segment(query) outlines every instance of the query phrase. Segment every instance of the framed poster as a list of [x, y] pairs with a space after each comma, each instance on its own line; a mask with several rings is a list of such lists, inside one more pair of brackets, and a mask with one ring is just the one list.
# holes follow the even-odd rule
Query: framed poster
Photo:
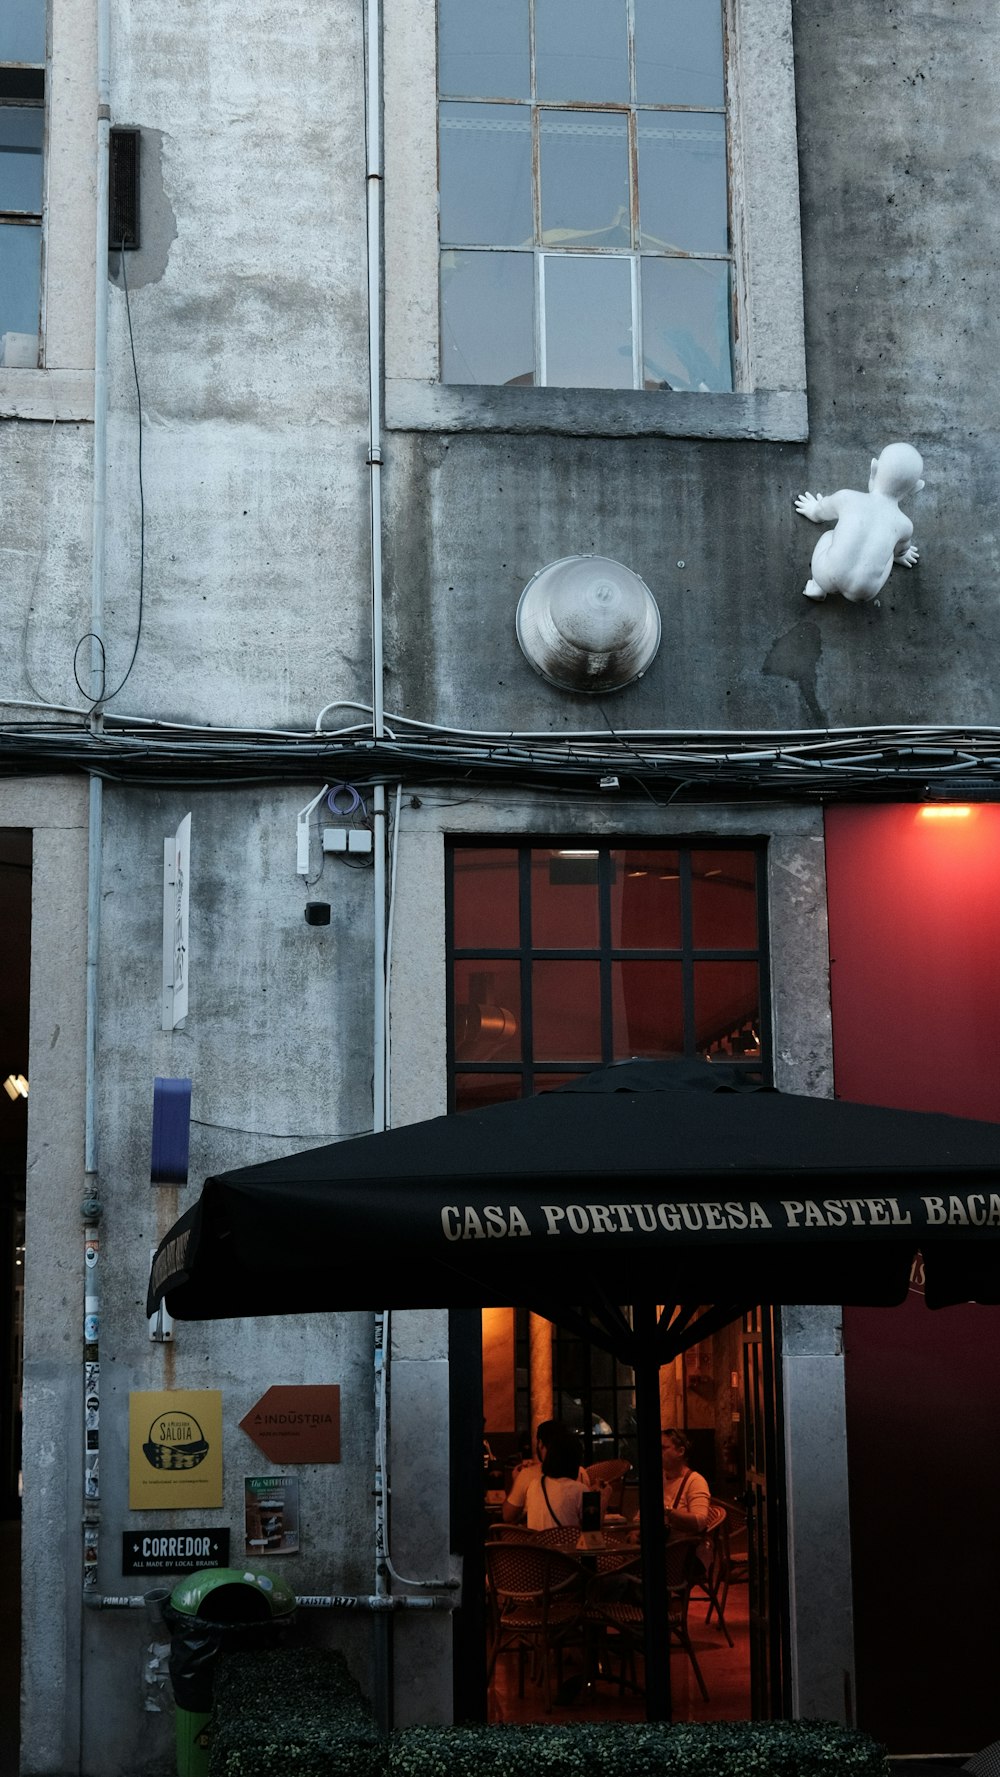
[[132, 1391], [129, 1398], [129, 1508], [135, 1510], [221, 1507], [223, 1502], [222, 1479], [222, 1396], [220, 1390]]
[[299, 1477], [270, 1475], [245, 1478], [245, 1555], [259, 1557], [293, 1554], [299, 1552]]

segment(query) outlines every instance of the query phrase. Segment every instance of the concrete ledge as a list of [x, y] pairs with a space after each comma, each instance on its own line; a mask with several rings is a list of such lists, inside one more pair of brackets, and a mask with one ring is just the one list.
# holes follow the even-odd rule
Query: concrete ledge
[[0, 369], [0, 418], [7, 418], [71, 422], [92, 421], [94, 416], [94, 374], [92, 370], [78, 369]]
[[385, 419], [388, 430], [454, 432], [468, 431], [615, 437], [659, 436], [710, 439], [742, 439], [801, 441], [808, 439], [807, 395], [799, 390], [724, 394], [470, 386], [388, 379], [385, 392]]

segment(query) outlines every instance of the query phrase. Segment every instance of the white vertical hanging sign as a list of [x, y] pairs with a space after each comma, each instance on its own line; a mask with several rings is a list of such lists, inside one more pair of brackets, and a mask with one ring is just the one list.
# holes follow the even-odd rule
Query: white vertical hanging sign
[[189, 959], [189, 891], [191, 816], [189, 812], [182, 820], [175, 835], [164, 840], [162, 1029], [171, 1030], [186, 1016], [188, 1009]]

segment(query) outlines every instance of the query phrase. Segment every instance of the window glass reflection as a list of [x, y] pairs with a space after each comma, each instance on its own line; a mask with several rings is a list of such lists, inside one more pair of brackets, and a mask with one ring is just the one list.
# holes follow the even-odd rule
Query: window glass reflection
[[707, 961], [694, 964], [694, 1001], [696, 1040], [699, 1053], [731, 1059], [758, 1058], [760, 1054], [760, 1016], [759, 977], [757, 963], [749, 961]]
[[449, 252], [441, 254], [442, 380], [453, 384], [531, 384], [534, 380], [533, 303], [533, 258], [532, 254]]
[[614, 1060], [632, 1057], [660, 1058], [684, 1052], [683, 972], [681, 962], [636, 961], [612, 963]]
[[530, 92], [528, 0], [506, 0], [499, 6], [492, 0], [439, 0], [439, 88], [442, 94], [458, 96], [529, 98]]
[[615, 949], [677, 949], [681, 942], [679, 862], [677, 853], [658, 850], [626, 850], [612, 853], [613, 867], [611, 894], [611, 943]]
[[0, 106], [0, 210], [40, 214], [42, 206], [42, 159], [44, 112], [41, 107]]
[[453, 886], [453, 927], [455, 948], [516, 948], [519, 942], [518, 881], [518, 857], [515, 849], [463, 848], [454, 853]]
[[42, 63], [45, 59], [45, 0], [4, 0], [0, 12], [0, 61]]
[[[0, 229], [0, 336], [4, 336], [2, 355], [5, 365], [23, 366], [26, 355], [32, 364], [36, 363], [39, 314], [41, 231], [37, 225], [3, 225]], [[22, 336], [15, 341], [10, 335]]]
[[544, 258], [546, 381], [550, 386], [612, 388], [633, 387], [633, 340], [630, 260], [551, 255]]
[[692, 913], [694, 946], [700, 949], [754, 949], [758, 943], [756, 896], [756, 859], [754, 854], [742, 851], [709, 850], [692, 852]]
[[456, 1074], [454, 1081], [454, 1108], [458, 1113], [487, 1107], [494, 1104], [510, 1102], [522, 1097], [522, 1079], [520, 1074]]
[[454, 970], [454, 1057], [459, 1062], [517, 1061], [521, 1054], [520, 970], [516, 960], [494, 959], [456, 962]]
[[530, 108], [526, 107], [446, 103], [440, 106], [440, 231], [442, 244], [509, 246], [531, 244], [533, 237], [531, 182], [532, 149]]
[[631, 244], [628, 165], [628, 129], [626, 117], [593, 112], [541, 112], [539, 125], [542, 238], [544, 244], [564, 248], [595, 246], [605, 248], [628, 248]]
[[599, 1061], [601, 1057], [600, 972], [598, 962], [570, 961], [536, 961], [532, 969], [532, 1018], [534, 1058], [541, 1061]]
[[637, 98], [641, 104], [721, 107], [724, 103], [722, 13], [718, 0], [634, 0]]
[[733, 386], [730, 335], [729, 287], [730, 270], [728, 262], [644, 257], [641, 262], [643, 317], [643, 376], [646, 389], [664, 388], [678, 390], [731, 391]]
[[595, 949], [599, 942], [598, 907], [598, 853], [566, 849], [550, 853], [533, 852], [531, 887], [531, 937], [534, 948]]
[[539, 99], [614, 102], [629, 99], [627, 12], [625, 0], [535, 0], [535, 26], [536, 93]]
[[638, 125], [639, 164], [640, 244], [645, 248], [690, 253], [725, 253], [728, 249], [728, 218], [725, 119], [712, 113], [661, 113], [640, 118]]

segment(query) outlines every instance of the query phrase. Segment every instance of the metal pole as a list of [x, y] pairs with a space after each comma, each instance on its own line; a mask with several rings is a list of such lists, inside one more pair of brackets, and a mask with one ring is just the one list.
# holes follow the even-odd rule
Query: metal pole
[[655, 1304], [633, 1306], [636, 1341], [635, 1378], [644, 1615], [645, 1667], [647, 1718], [652, 1721], [671, 1721], [669, 1607], [666, 1589], [666, 1543], [660, 1451], [661, 1421], [659, 1387], [659, 1362], [655, 1341], [657, 1320]]

